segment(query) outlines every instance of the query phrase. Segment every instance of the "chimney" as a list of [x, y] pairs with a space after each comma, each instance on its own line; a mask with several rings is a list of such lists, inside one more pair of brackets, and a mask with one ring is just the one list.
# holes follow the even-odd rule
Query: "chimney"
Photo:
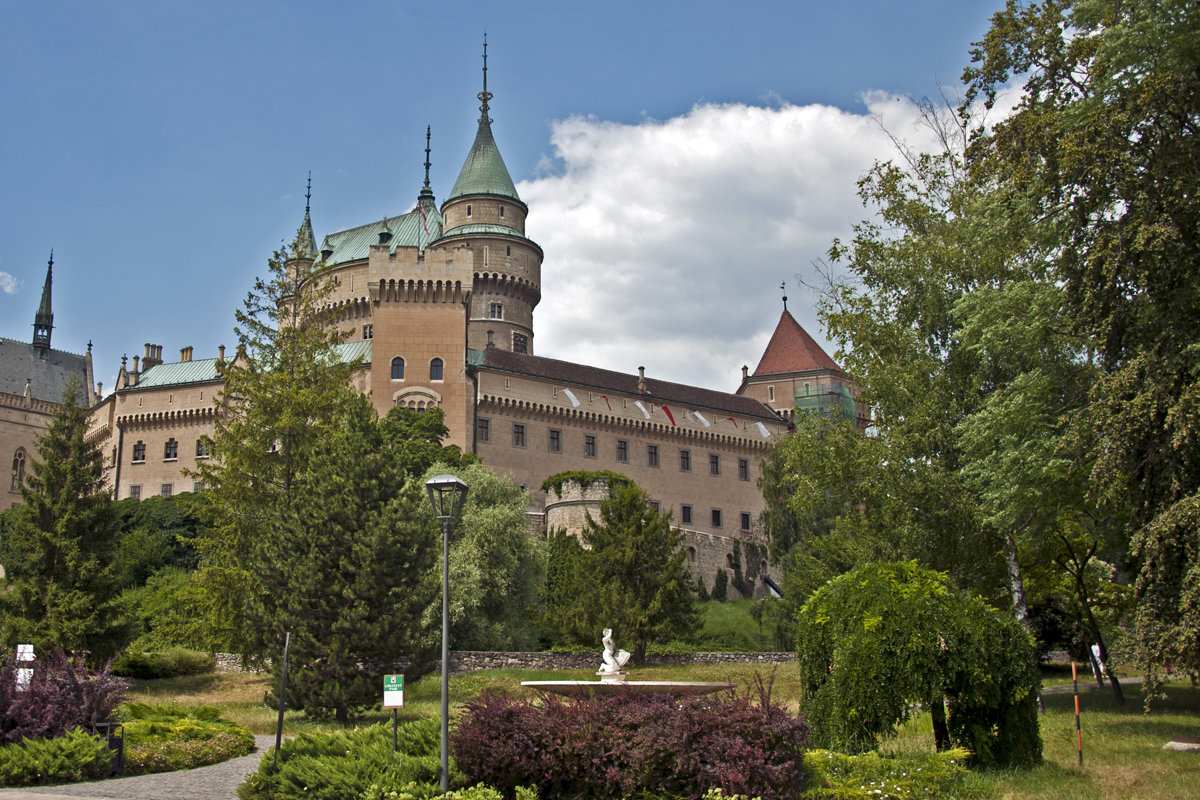
[[742, 374], [742, 378], [743, 382], [747, 380], [748, 376], [748, 366], [744, 364], [741, 368]]
[[153, 367], [162, 363], [161, 355], [163, 346], [146, 343], [142, 363], [143, 371], [147, 371]]
[[639, 394], [646, 394], [647, 392], [645, 380], [645, 366], [639, 366], [638, 371], [639, 375], [638, 380], [638, 390]]
[[96, 394], [98, 398], [103, 397], [103, 382], [97, 382], [96, 387]]
[[138, 374], [140, 371], [139, 365], [140, 357], [135, 355], [133, 358], [133, 373]]
[[181, 348], [180, 355], [180, 363], [192, 361], [193, 347], [188, 345], [187, 347]]

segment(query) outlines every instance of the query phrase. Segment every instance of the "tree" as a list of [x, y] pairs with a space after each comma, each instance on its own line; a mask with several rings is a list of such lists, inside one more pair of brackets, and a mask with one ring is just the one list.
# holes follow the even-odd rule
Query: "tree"
[[1200, 13], [1186, 0], [1055, 0], [1025, 6], [1010, 0], [972, 54], [973, 65], [964, 72], [969, 100], [980, 96], [990, 104], [1011, 78], [1024, 81], [1016, 111], [978, 141], [972, 151], [973, 168], [1062, 231], [1058, 262], [1068, 320], [1097, 356], [1103, 371], [1081, 423], [1090, 433], [1093, 483], [1103, 501], [1130, 504], [1135, 532], [1131, 545], [1140, 565], [1133, 636], [1141, 660], [1151, 666], [1172, 663], [1195, 673], [1200, 667], [1200, 604], [1194, 589], [1200, 573], [1200, 356], [1195, 334], [1200, 328], [1200, 69]]
[[279, 557], [274, 563], [260, 565], [257, 580], [262, 589], [253, 617], [277, 671], [281, 669], [284, 632], [291, 632], [289, 700], [315, 718], [331, 716], [343, 724], [355, 710], [377, 703], [383, 674], [399, 669], [401, 658], [410, 662], [405, 673], [414, 678], [426, 667], [433, 650], [420, 620], [436, 593], [434, 570], [439, 536], [421, 481], [410, 472], [367, 398], [359, 394], [349, 401], [339, 426], [314, 443], [306, 472], [298, 476], [305, 488], [268, 523], [267, 532]]
[[78, 386], [69, 387], [46, 432], [40, 439], [21, 493], [24, 504], [13, 510], [7, 534], [8, 570], [12, 583], [0, 599], [4, 613], [3, 638], [6, 646], [30, 642], [38, 650], [87, 650], [98, 656], [111, 654], [120, 642], [112, 601], [114, 589], [111, 567], [115, 533], [112, 505], [103, 475], [103, 457], [97, 445], [87, 439], [88, 411], [78, 403]]
[[799, 616], [798, 657], [804, 689], [803, 703], [816, 745], [854, 751], [868, 750], [909, 716], [916, 702], [930, 707], [937, 750], [959, 745], [972, 752], [975, 763], [986, 766], [1030, 765], [1042, 760], [1037, 708], [1040, 685], [1030, 636], [1009, 616], [951, 587], [945, 575], [907, 563], [870, 563], [832, 580], [810, 597]]
[[[530, 494], [506, 477], [498, 476], [479, 463], [455, 464], [438, 463], [426, 470], [423, 480], [452, 471], [470, 487], [460, 522], [453, 527], [450, 544], [450, 604], [451, 648], [458, 650], [522, 650], [536, 648], [538, 636], [534, 622], [545, 577], [545, 548], [542, 540], [531, 535], [529, 516]], [[440, 597], [426, 610], [425, 623], [432, 632], [440, 626], [441, 604]], [[440, 563], [434, 568], [440, 583]]]
[[233, 361], [220, 365], [225, 383], [217, 401], [219, 407], [212, 442], [214, 459], [198, 466], [198, 475], [207, 487], [205, 513], [209, 528], [197, 542], [205, 607], [196, 610], [211, 623], [210, 644], [214, 647], [236, 648], [248, 656], [260, 655], [266, 643], [245, 634], [253, 632], [245, 616], [262, 592], [258, 579], [260, 565], [273, 565], [281, 555], [266, 533], [272, 520], [285, 513], [310, 490], [303, 485], [315, 445], [339, 424], [341, 414], [356, 393], [349, 382], [357, 365], [342, 357], [338, 347], [345, 335], [338, 327], [337, 309], [326, 302], [332, 287], [307, 255], [307, 247], [299, 236], [289, 251], [277, 251], [268, 263], [268, 277], [257, 279], [236, 316], [237, 354]]
[[565, 570], [574, 580], [569, 590], [558, 593], [567, 604], [551, 612], [562, 622], [571, 621], [559, 629], [567, 637], [582, 643], [596, 643], [603, 628], [612, 627], [615, 639], [632, 641], [634, 663], [644, 663], [647, 643], [689, 635], [698, 624], [691, 578], [686, 565], [682, 533], [671, 526], [670, 513], [662, 514], [651, 507], [646, 493], [628, 481], [610, 485], [610, 496], [600, 503], [600, 520], [588, 516], [582, 536], [584, 549], [575, 554], [575, 567]]

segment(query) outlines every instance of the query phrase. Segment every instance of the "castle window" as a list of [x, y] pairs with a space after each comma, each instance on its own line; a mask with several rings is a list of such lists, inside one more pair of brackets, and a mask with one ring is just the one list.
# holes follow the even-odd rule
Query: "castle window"
[[469, 203], [466, 207], [466, 215], [469, 219], [472, 215], [472, 207]]
[[365, 341], [373, 338], [373, 324], [367, 324], [363, 326], [362, 333], [362, 337]]
[[647, 446], [647, 462], [649, 467], [657, 468], [659, 465], [659, 453], [657, 445], [651, 444]]
[[129, 499], [141, 500], [141, 485], [131, 485], [129, 488]]
[[738, 460], [738, 479], [741, 481], [749, 481], [749, 463], [748, 459], [740, 458]]
[[17, 448], [14, 454], [12, 465], [12, 481], [10, 487], [10, 491], [19, 491], [23, 483], [26, 466], [26, 454], [24, 448]]
[[439, 358], [434, 358], [430, 363], [430, 381], [439, 381], [443, 380], [443, 361]]
[[709, 458], [710, 468], [710, 475], [715, 476], [720, 476], [720, 456], [717, 454], [710, 454]]
[[751, 514], [747, 512], [742, 512], [740, 515], [740, 531], [747, 532], [751, 530]]
[[687, 552], [689, 562], [695, 563], [696, 558], [696, 552], [695, 547], [688, 547]]
[[623, 463], [628, 463], [628, 440], [618, 439], [616, 445], [616, 461]]
[[499, 208], [499, 217], [504, 219], [505, 215], [505, 208], [502, 204]]
[[506, 256], [511, 256], [511, 247], [510, 245], [506, 245]]
[[132, 456], [132, 461], [135, 463], [144, 462], [146, 455], [146, 446], [144, 442], [139, 440], [133, 445]]
[[515, 333], [513, 335], [513, 344], [512, 351], [515, 353], [528, 353], [528, 338], [525, 334]]
[[711, 509], [711, 523], [712, 527], [718, 529], [722, 527], [722, 514], [721, 509]]
[[562, 434], [560, 429], [549, 429], [548, 434], [548, 452], [558, 454], [562, 453]]
[[199, 492], [201, 491], [206, 487], [203, 481], [198, 480], [193, 482], [193, 492]]
[[656, 514], [660, 512], [661, 506], [659, 501], [654, 500], [649, 501], [649, 506]]
[[209, 451], [206, 443], [204, 439], [196, 439], [196, 458], [200, 459], [209, 457]]
[[173, 493], [173, 483], [163, 483], [161, 486], [161, 496], [166, 497], [171, 497]]
[[584, 456], [588, 458], [596, 458], [596, 435], [585, 435], [584, 440]]
[[691, 472], [690, 450], [684, 449], [679, 450], [680, 462], [680, 472]]
[[172, 437], [165, 443], [164, 450], [164, 460], [176, 460], [178, 456], [178, 441]]
[[503, 308], [501, 303], [490, 303], [489, 318], [498, 320], [503, 319]]
[[402, 357], [397, 356], [392, 359], [391, 364], [391, 380], [404, 380], [404, 372], [405, 362]]
[[775, 393], [774, 386], [768, 386], [768, 392], [769, 402], [775, 402]]
[[476, 424], [476, 437], [479, 442], [486, 443], [490, 441], [490, 420], [487, 418], [478, 418]]
[[512, 430], [512, 445], [515, 447], [524, 448], [526, 445], [526, 429], [525, 424], [513, 423]]
[[[692, 524], [692, 514], [693, 510], [691, 505], [681, 505], [681, 523], [689, 525]], [[694, 561], [694, 548], [692, 554]]]

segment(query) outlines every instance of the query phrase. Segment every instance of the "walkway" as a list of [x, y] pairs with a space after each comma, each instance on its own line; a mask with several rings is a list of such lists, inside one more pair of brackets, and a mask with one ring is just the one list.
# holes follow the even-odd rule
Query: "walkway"
[[214, 765], [188, 770], [64, 785], [0, 790], [0, 800], [237, 800], [236, 788], [247, 775], [257, 770], [263, 753], [274, 746], [275, 737], [271, 735], [257, 735], [255, 753]]

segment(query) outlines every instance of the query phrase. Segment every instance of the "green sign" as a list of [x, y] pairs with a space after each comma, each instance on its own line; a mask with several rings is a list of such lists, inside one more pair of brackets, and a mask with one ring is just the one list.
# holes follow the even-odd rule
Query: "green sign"
[[403, 682], [404, 676], [401, 674], [384, 676], [384, 685], [383, 708], [394, 708], [403, 707], [404, 703], [403, 694]]

